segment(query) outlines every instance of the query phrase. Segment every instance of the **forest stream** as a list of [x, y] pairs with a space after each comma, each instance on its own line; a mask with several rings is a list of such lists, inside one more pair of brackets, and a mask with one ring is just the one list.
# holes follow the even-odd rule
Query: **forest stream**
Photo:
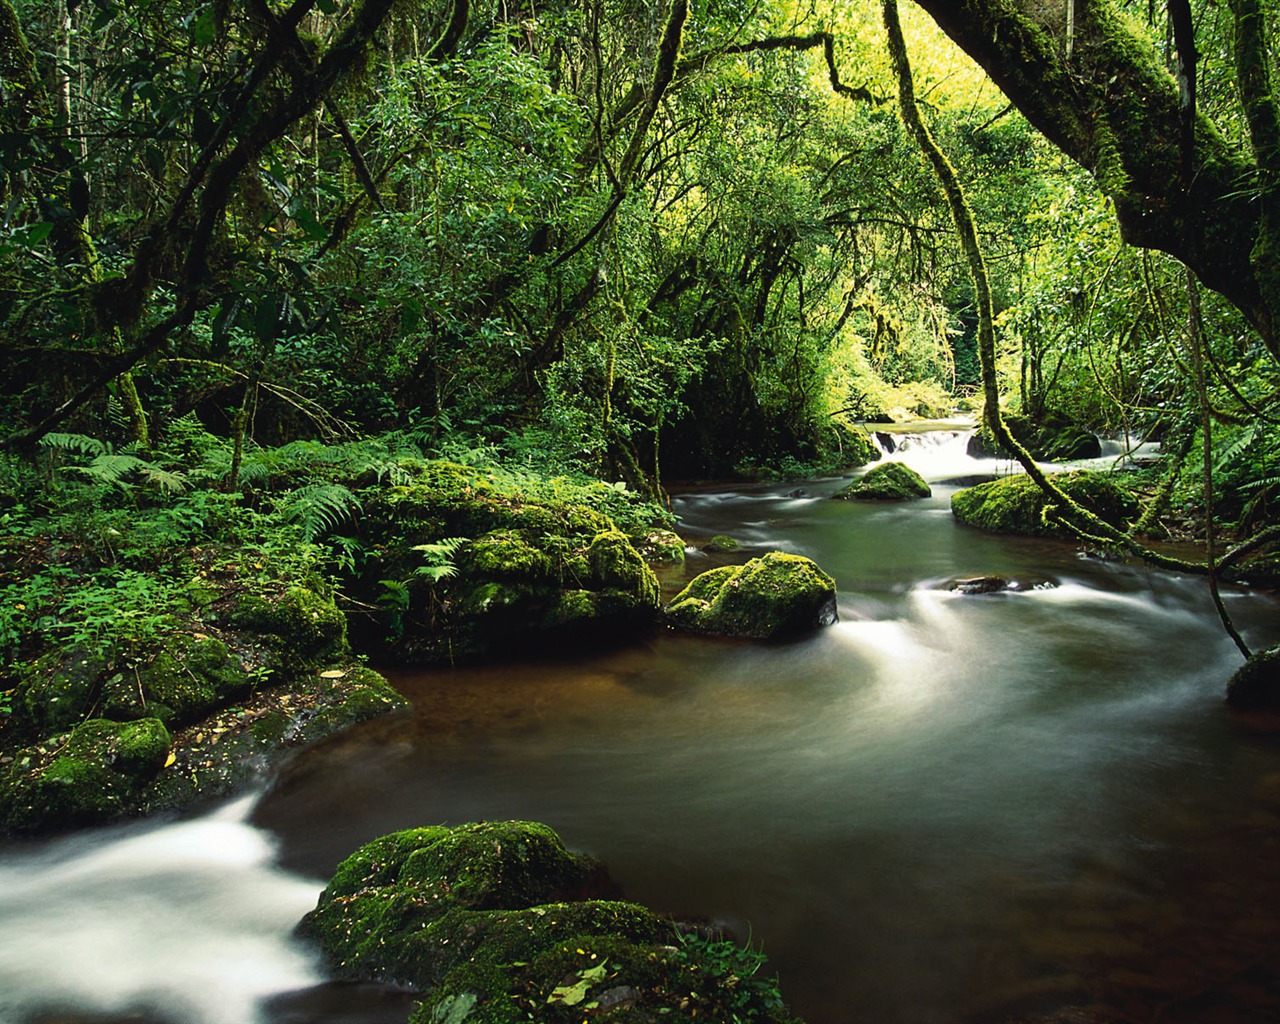
[[[693, 545], [722, 532], [742, 542], [744, 556], [775, 548], [811, 556], [838, 581], [840, 623], [798, 642], [774, 645], [670, 635], [609, 654], [460, 670], [388, 673], [417, 711], [363, 725], [301, 756], [267, 791], [190, 820], [132, 825], [0, 849], [0, 1020], [80, 1023], [143, 1019], [171, 1024], [386, 1024], [406, 1018], [411, 995], [375, 986], [323, 985], [316, 955], [290, 934], [339, 860], [371, 837], [406, 826], [512, 818], [546, 821], [572, 846], [602, 856], [628, 897], [657, 909], [720, 921], [767, 953], [788, 1001], [809, 1024], [961, 1024], [1071, 1004], [1102, 1002], [1144, 1021], [1280, 1021], [1280, 744], [1258, 723], [1235, 720], [1223, 705], [1224, 684], [1241, 659], [1217, 619], [1204, 581], [1080, 555], [1073, 543], [990, 535], [956, 525], [948, 507], [958, 479], [1010, 468], [965, 456], [963, 431], [899, 435], [896, 453], [933, 483], [933, 498], [902, 506], [827, 500], [843, 481], [691, 490], [674, 499], [682, 534]], [[1280, 603], [1274, 595], [1225, 588], [1225, 603], [1252, 647], [1280, 641]], [[994, 574], [1026, 584], [1022, 591], [968, 596], [945, 588], [952, 578]], [[691, 549], [686, 577], [718, 562]]]

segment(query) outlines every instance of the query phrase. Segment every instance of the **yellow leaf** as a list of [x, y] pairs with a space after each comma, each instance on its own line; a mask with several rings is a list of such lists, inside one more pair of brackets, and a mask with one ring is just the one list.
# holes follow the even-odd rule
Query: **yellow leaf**
[[171, 750], [168, 754], [164, 766], [166, 768], [174, 764], [176, 760], [176, 753]]

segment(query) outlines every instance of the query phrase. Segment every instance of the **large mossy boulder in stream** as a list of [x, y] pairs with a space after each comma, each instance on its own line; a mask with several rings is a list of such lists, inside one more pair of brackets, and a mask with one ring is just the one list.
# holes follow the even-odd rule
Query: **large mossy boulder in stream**
[[[659, 607], [659, 583], [636, 546], [662, 534], [669, 522], [666, 512], [607, 485], [563, 482], [536, 492], [476, 468], [446, 463], [427, 463], [413, 483], [363, 492], [362, 542], [370, 552], [363, 574], [348, 584], [355, 597], [378, 611], [351, 621], [360, 648], [408, 663], [452, 662], [508, 656], [555, 643], [599, 644], [634, 638], [654, 623]], [[672, 533], [665, 546], [683, 555], [683, 545]], [[610, 512], [625, 520], [628, 531], [619, 530]]]
[[698, 575], [666, 607], [666, 621], [680, 630], [716, 635], [768, 639], [795, 636], [836, 622], [836, 588], [834, 580], [810, 559], [803, 556], [774, 551], [739, 566], [721, 566]]
[[[1048, 514], [1050, 503], [1039, 486], [1027, 475], [1017, 474], [958, 491], [951, 498], [952, 513], [959, 522], [992, 532], [1035, 535], [1072, 536]], [[1066, 495], [1110, 524], [1122, 529], [1140, 513], [1137, 499], [1110, 474], [1079, 471], [1053, 475], [1052, 480]]]
[[869, 501], [906, 501], [931, 497], [932, 491], [926, 481], [914, 470], [900, 462], [887, 462], [873, 467], [860, 477], [834, 493], [833, 498]]
[[346, 979], [395, 981], [419, 988], [423, 997], [410, 1018], [411, 1024], [512, 1024], [534, 1020], [551, 1024], [578, 1024], [584, 1019], [630, 1023], [663, 1019], [750, 1020], [773, 1024], [796, 1021], [783, 1007], [773, 984], [747, 968], [760, 966], [758, 955], [727, 942], [682, 935], [674, 923], [636, 904], [605, 897], [617, 895], [597, 860], [568, 851], [554, 831], [538, 823], [513, 821], [409, 829], [373, 840], [345, 859], [298, 931], [319, 943], [333, 972]]
[[[1071, 461], [1101, 457], [1101, 444], [1097, 435], [1081, 426], [1065, 414], [1050, 411], [1035, 420], [1020, 414], [1004, 413], [1002, 417], [1012, 436], [1038, 461]], [[967, 445], [967, 452], [971, 457], [980, 458], [1010, 457], [1012, 453], [1005, 451], [984, 423], [971, 435]]]

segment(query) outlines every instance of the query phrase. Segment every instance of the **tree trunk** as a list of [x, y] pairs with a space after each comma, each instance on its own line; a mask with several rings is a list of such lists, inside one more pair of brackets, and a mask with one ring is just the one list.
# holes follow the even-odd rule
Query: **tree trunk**
[[[1185, 188], [1182, 175], [1184, 106], [1176, 83], [1153, 48], [1118, 10], [1114, 0], [1077, 0], [1071, 55], [1067, 50], [1067, 0], [919, 0], [938, 25], [984, 69], [1005, 94], [1048, 139], [1093, 174], [1103, 192], [1113, 200], [1124, 239], [1133, 245], [1158, 249], [1181, 259], [1205, 284], [1221, 293], [1249, 319], [1273, 354], [1280, 358], [1280, 253], [1275, 236], [1279, 229], [1257, 198], [1277, 178], [1276, 151], [1255, 145], [1254, 161], [1233, 148], [1201, 113], [1194, 117], [1193, 177]], [[1235, 0], [1237, 22], [1246, 21], [1244, 38], [1254, 54], [1267, 52], [1260, 0]], [[1267, 122], [1274, 117], [1275, 101], [1269, 90], [1255, 89], [1245, 100], [1270, 109], [1250, 123]], [[1265, 72], [1265, 60], [1249, 65]]]

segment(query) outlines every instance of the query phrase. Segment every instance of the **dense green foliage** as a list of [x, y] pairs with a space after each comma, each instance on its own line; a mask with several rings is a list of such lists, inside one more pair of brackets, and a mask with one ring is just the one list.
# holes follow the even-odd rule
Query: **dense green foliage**
[[[51, 651], [83, 649], [108, 672], [137, 673], [139, 699], [169, 727], [278, 672], [305, 672], [341, 646], [348, 621], [361, 649], [434, 660], [480, 654], [513, 630], [638, 629], [655, 614], [658, 588], [636, 548], [682, 549], [656, 505], [670, 479], [838, 473], [876, 458], [864, 422], [978, 412], [978, 394], [1001, 395], [1016, 436], [1053, 459], [1086, 455], [1096, 432], [1163, 442], [1133, 532], [1266, 546], [1280, 493], [1280, 371], [1268, 322], [1278, 181], [1273, 19], [1250, 0], [1218, 8], [1197, 3], [1198, 105], [1179, 114], [1163, 13], [1099, 3], [1069, 41], [1012, 3], [934, 15], [991, 72], [992, 80], [918, 12], [905, 15], [917, 111], [962, 192], [974, 238], [962, 248], [938, 185], [899, 116], [899, 85], [876, 12], [850, 4], [581, 1], [539, 10], [485, 0], [222, 3], [0, 0], [0, 353], [10, 370], [1, 386], [0, 709], [59, 718], [29, 686], [34, 666]], [[330, 605], [306, 645], [204, 674], [201, 692], [167, 700], [156, 658], [208, 617], [279, 639], [306, 618], [306, 593]], [[1162, 208], [1175, 153], [1200, 160], [1193, 190]], [[1232, 258], [1248, 295], [1211, 273], [1211, 254], [1246, 236], [1251, 245]], [[1021, 18], [1026, 54], [981, 34], [985, 18]], [[1070, 122], [1074, 80], [1055, 76], [1074, 51], [1092, 122]], [[59, 724], [68, 728], [101, 709], [93, 699]], [[981, 289], [966, 270], [978, 254], [990, 270]], [[1148, 142], [1161, 159], [1134, 164]]]

